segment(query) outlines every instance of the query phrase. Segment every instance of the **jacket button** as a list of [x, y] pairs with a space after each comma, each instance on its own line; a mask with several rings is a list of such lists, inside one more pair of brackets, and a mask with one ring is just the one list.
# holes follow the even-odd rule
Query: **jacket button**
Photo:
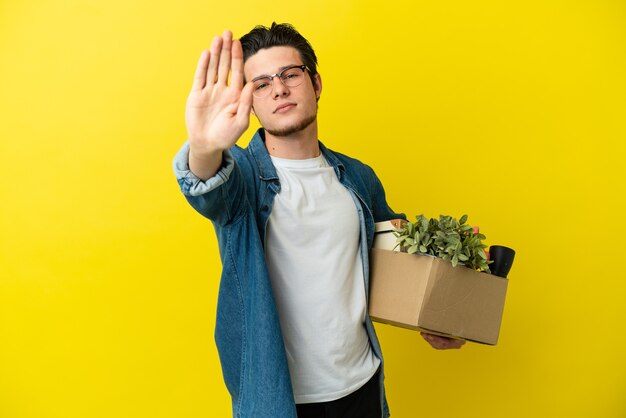
[[262, 211], [265, 212], [269, 210], [269, 207], [267, 205], [263, 205], [261, 208]]

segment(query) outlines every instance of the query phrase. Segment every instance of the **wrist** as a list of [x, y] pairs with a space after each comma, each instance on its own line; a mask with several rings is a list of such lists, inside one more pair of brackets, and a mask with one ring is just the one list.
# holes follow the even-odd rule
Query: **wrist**
[[190, 146], [190, 148], [188, 160], [189, 168], [193, 174], [201, 180], [205, 181], [214, 176], [220, 168], [222, 164], [223, 155], [223, 151], [218, 149], [212, 150], [213, 149], [205, 150], [207, 149], [198, 150]]
[[221, 156], [223, 152], [223, 150], [212, 147], [195, 147], [190, 140], [189, 156], [189, 160], [193, 160], [199, 162], [204, 162], [213, 161]]

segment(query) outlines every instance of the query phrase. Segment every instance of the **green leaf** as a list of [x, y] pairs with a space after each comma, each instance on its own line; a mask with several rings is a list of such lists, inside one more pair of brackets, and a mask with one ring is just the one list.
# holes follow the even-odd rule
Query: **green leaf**
[[406, 222], [399, 231], [394, 233], [402, 251], [412, 253], [418, 252], [432, 255], [445, 260], [456, 260], [455, 264], [467, 265], [475, 269], [483, 269], [489, 264], [483, 251], [487, 246], [480, 241], [486, 237], [482, 234], [474, 234], [472, 226], [467, 224], [468, 214], [463, 214], [459, 220], [447, 215], [441, 215], [437, 218], [428, 218], [422, 214], [415, 217], [415, 222]]

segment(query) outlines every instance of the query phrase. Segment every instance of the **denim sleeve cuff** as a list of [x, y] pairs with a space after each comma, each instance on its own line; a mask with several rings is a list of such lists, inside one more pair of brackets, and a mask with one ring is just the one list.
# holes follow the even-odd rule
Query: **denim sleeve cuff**
[[230, 150], [225, 150], [223, 154], [223, 159], [222, 168], [212, 177], [203, 181], [193, 174], [189, 168], [189, 144], [187, 140], [173, 160], [173, 166], [175, 174], [183, 194], [190, 196], [198, 196], [209, 192], [217, 188], [226, 182], [229, 178], [234, 168], [234, 159]]

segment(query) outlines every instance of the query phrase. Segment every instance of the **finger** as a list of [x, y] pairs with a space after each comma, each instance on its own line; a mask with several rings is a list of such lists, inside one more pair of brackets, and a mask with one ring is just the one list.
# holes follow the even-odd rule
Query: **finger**
[[421, 333], [422, 337], [434, 348], [439, 350], [450, 349], [456, 349], [460, 348], [465, 344], [465, 340], [459, 340], [451, 338], [439, 336], [431, 334], [425, 333]]
[[232, 44], [232, 64], [231, 85], [242, 87], [244, 78], [243, 71], [243, 53], [241, 43], [239, 40], [234, 40]]
[[447, 341], [442, 341], [440, 345], [441, 345], [441, 349], [460, 349], [465, 343], [465, 341], [461, 340], [451, 339], [447, 339]]
[[219, 64], [220, 56], [220, 52], [222, 44], [222, 37], [216, 36], [213, 40], [211, 45], [208, 69], [207, 70], [206, 85], [214, 85], [216, 81], [217, 73], [217, 69]]
[[228, 75], [230, 70], [231, 64], [232, 31], [231, 33], [229, 30], [223, 32], [223, 42], [219, 61], [218, 76], [218, 83], [226, 85], [228, 80]]
[[240, 96], [239, 104], [236, 117], [238, 122], [243, 126], [249, 124], [249, 121], [253, 98], [252, 99], [253, 83], [249, 82], [244, 87]]
[[200, 56], [194, 76], [194, 79], [192, 87], [192, 91], [201, 90], [205, 85], [206, 81], [207, 67], [209, 59], [210, 53], [208, 50], [203, 50]]

